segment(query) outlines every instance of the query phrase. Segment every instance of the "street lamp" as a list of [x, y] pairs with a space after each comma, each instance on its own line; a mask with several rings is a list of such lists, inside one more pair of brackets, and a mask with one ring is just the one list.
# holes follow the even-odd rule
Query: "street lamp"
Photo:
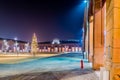
[[[83, 36], [84, 36], [83, 40], [84, 39], [84, 41], [86, 41], [87, 38], [87, 43], [88, 43], [88, 46], [85, 46], [85, 44], [84, 44], [83, 49], [85, 50], [83, 51], [83, 60], [86, 55], [86, 59], [88, 59], [89, 58], [89, 37], [88, 34], [89, 34], [89, 24], [88, 24], [88, 9], [89, 9], [89, 0], [85, 0], [83, 2], [85, 6], [85, 13], [84, 13], [84, 16], [85, 18], [84, 19], [85, 19], [85, 23], [84, 23], [85, 28], [84, 29], [86, 29], [86, 30], [83, 30]], [[87, 47], [88, 50], [87, 50], [87, 54], [85, 48]], [[86, 35], [88, 36], [85, 38]], [[85, 34], [87, 34], [85, 35]], [[85, 43], [85, 42], [84, 42]]]
[[[86, 54], [86, 58], [89, 59], [89, 26], [88, 22], [89, 24], [88, 19], [89, 6], [89, 0], [85, 0], [86, 4], [86, 10], [87, 14], [86, 17], [86, 24], [87, 34], [88, 38], [87, 36], [88, 42], [88, 50]], [[88, 59], [88, 61], [89, 61], [89, 60]]]
[[17, 37], [14, 38], [15, 42], [15, 51], [17, 52], [17, 56], [18, 56], [17, 45], [18, 47], [17, 39], [18, 41]]
[[87, 3], [87, 0], [83, 1], [86, 3]]

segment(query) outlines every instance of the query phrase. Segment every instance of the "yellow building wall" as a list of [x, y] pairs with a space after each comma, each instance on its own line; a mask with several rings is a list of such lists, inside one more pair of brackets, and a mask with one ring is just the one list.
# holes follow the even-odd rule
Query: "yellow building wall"
[[94, 35], [94, 41], [93, 39], [94, 43], [93, 46], [94, 44], [94, 48], [93, 51], [94, 49], [93, 54], [93, 69], [100, 69], [101, 66], [103, 66], [104, 61], [103, 63], [104, 59], [104, 15], [105, 7], [104, 7], [98, 11], [94, 14], [94, 31], [93, 29]]
[[[106, 54], [111, 56], [112, 57], [108, 57], [111, 62], [110, 61], [111, 65], [109, 71], [110, 69], [110, 80], [120, 80], [120, 0], [107, 0], [106, 2], [107, 8], [106, 7], [107, 11], [106, 20], [107, 18], [106, 23]], [[110, 51], [108, 48], [110, 45]]]

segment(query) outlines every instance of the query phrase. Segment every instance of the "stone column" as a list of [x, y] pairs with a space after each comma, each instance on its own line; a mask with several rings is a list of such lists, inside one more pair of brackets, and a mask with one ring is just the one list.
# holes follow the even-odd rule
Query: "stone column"
[[90, 17], [89, 26], [89, 58], [88, 58], [90, 62], [92, 62], [93, 52], [93, 16]]
[[62, 52], [65, 52], [65, 47], [63, 45], [62, 50]]
[[61, 52], [61, 47], [59, 47], [59, 52]]
[[[107, 8], [106, 9], [107, 14], [106, 17], [106, 55], [107, 55], [111, 56], [106, 58], [108, 59], [105, 59], [110, 61], [107, 61], [111, 63], [112, 64], [108, 67], [110, 67], [110, 80], [120, 80], [120, 0], [107, 0], [106, 3]], [[110, 51], [107, 49], [110, 45]]]
[[[94, 15], [93, 30], [93, 69], [100, 69], [101, 66], [103, 66], [103, 62], [104, 60], [103, 61], [104, 55], [104, 20], [105, 6], [100, 5], [103, 3], [100, 1], [99, 2], [96, 0], [95, 5]], [[99, 5], [99, 9], [98, 7]]]

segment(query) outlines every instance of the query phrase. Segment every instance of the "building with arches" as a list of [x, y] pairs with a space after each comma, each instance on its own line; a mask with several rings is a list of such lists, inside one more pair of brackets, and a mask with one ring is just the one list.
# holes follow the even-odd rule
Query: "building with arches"
[[[56, 38], [54, 39], [53, 40], [53, 41], [42, 42], [38, 42], [38, 52], [53, 52], [57, 53], [60, 52], [58, 53], [63, 52], [81, 52], [81, 50], [80, 41], [76, 40], [60, 40]], [[5, 52], [14, 53], [16, 52], [23, 53], [27, 52], [28, 54], [31, 50], [31, 46], [30, 48], [31, 44], [30, 42], [20, 41], [21, 40], [8, 39], [0, 38], [0, 52]]]
[[[89, 13], [85, 13], [84, 24], [84, 37], [83, 44], [84, 42], [83, 51], [84, 51], [89, 54], [88, 60], [92, 62], [92, 66], [94, 70], [102, 68], [100, 67], [104, 68], [105, 75], [106, 79], [104, 80], [120, 80], [120, 53], [119, 55], [120, 49], [120, 30], [120, 25], [119, 21], [120, 17], [120, 0], [88, 0], [89, 6], [89, 7], [86, 12], [88, 12]], [[103, 80], [103, 78], [99, 79], [102, 80]], [[88, 16], [88, 18], [85, 17]], [[102, 72], [101, 74], [103, 74]]]
[[41, 42], [37, 43], [39, 44], [39, 52], [81, 52], [81, 48], [80, 43], [79, 41], [71, 40], [65, 40], [67, 41], [63, 40], [60, 40], [56, 38], [57, 39], [55, 39], [52, 41], [45, 42]]

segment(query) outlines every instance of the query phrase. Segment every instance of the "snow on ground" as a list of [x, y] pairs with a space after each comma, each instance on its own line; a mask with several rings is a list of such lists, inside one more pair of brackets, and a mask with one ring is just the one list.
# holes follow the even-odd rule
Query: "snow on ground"
[[[80, 60], [83, 59], [81, 54], [79, 53], [66, 53], [68, 54], [63, 54], [52, 57], [45, 58], [41, 58], [26, 62], [19, 63], [15, 64], [0, 64], [0, 72], [3, 72], [0, 75], [1, 77], [14, 75], [18, 74], [29, 73], [44, 72], [59, 71], [67, 71], [65, 70], [70, 71], [76, 69], [78, 69], [79, 71], [80, 67]], [[75, 78], [81, 78], [81, 80], [94, 80], [89, 78], [85, 79], [82, 78], [87, 76], [91, 76], [92, 78], [96, 75], [95, 74], [94, 72], [93, 72], [89, 74], [81, 75], [84, 76], [83, 77], [79, 76], [79, 75], [73, 77], [70, 75], [73, 75], [77, 73], [72, 74], [74, 73], [71, 73], [68, 75], [63, 79], [61, 80], [79, 80]], [[89, 72], [90, 69], [91, 71], [91, 64], [87, 62], [89, 61], [85, 60], [84, 61], [84, 69], [86, 69], [87, 70], [88, 68], [88, 74]], [[84, 71], [81, 73], [83, 74], [86, 72]], [[92, 77], [93, 74], [94, 76]], [[66, 77], [68, 76], [69, 78]], [[94, 79], [95, 80], [96, 80], [98, 79]]]

